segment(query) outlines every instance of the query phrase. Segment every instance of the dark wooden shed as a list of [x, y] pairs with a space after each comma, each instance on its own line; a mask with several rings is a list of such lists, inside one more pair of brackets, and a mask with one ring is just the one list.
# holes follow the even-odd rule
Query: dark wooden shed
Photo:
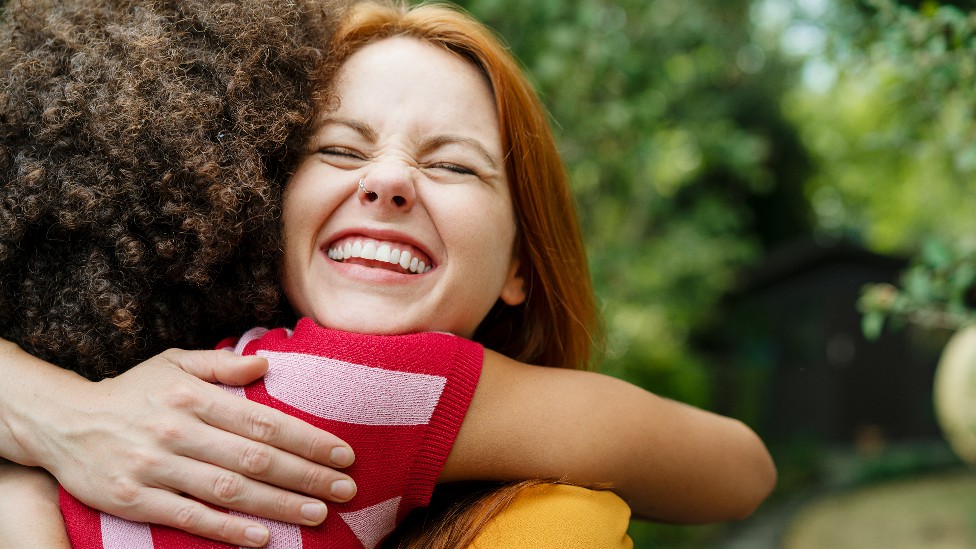
[[859, 443], [934, 437], [939, 435], [932, 406], [932, 380], [940, 344], [909, 330], [887, 331], [878, 341], [867, 341], [862, 334], [856, 303], [864, 284], [875, 282], [895, 282], [907, 261], [879, 255], [847, 242], [828, 244], [806, 241], [789, 245], [770, 255], [760, 267], [745, 276], [738, 290], [728, 299], [721, 342], [714, 347], [718, 373], [718, 409], [752, 422], [768, 441], [781, 441], [805, 437], [824, 442]]

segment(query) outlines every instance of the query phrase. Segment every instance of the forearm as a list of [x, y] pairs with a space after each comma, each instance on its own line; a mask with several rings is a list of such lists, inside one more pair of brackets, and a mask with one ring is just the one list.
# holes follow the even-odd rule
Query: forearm
[[34, 357], [8, 341], [0, 339], [0, 457], [28, 466], [44, 466], [49, 457], [45, 453], [47, 449], [37, 434], [49, 431], [50, 426], [43, 423], [47, 419], [47, 412], [58, 409], [72, 400], [73, 392], [81, 388], [82, 384], [90, 383], [81, 376]]
[[66, 549], [70, 548], [62, 517], [59, 510], [56, 480], [42, 469], [27, 467], [0, 459], [0, 547], [14, 547], [28, 549]]
[[95, 383], [32, 357], [10, 343], [0, 341], [0, 456], [25, 465], [39, 465], [55, 476], [67, 491], [89, 506], [130, 520], [174, 526], [188, 532], [240, 546], [258, 546], [267, 542], [268, 528], [247, 516], [223, 513], [184, 495], [247, 514], [304, 525], [320, 524], [327, 514], [323, 500], [344, 501], [351, 496], [337, 479], [352, 480], [334, 469], [348, 466], [354, 458], [350, 447], [335, 437], [285, 413], [231, 394], [212, 382], [242, 386], [266, 373], [267, 362], [259, 356], [243, 357], [227, 351], [184, 351], [171, 349], [153, 357], [115, 377]]
[[776, 479], [775, 468], [762, 441], [743, 423], [654, 395], [640, 388], [617, 379], [593, 373], [523, 365], [488, 352], [480, 383], [441, 480], [476, 478], [515, 480], [530, 478], [555, 478], [581, 484], [609, 483], [639, 517], [669, 522], [694, 523], [734, 520], [749, 515], [771, 491]]
[[615, 490], [632, 508], [637, 517], [679, 523], [701, 523], [742, 519], [751, 514], [770, 493], [776, 483], [776, 469], [764, 444], [751, 429], [739, 421], [656, 396], [639, 388], [611, 378], [604, 378], [605, 388], [595, 390], [593, 395], [604, 394], [601, 407], [593, 402], [592, 416], [581, 421], [578, 431], [599, 433], [602, 425], [604, 437], [598, 451], [576, 451], [591, 458], [589, 464], [581, 464], [581, 472], [600, 471], [615, 486]]

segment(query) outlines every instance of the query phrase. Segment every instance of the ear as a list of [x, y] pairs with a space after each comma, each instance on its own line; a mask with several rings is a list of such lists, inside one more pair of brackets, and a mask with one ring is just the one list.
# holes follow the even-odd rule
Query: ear
[[499, 298], [506, 304], [510, 306], [520, 305], [524, 302], [526, 298], [524, 277], [519, 273], [520, 262], [517, 257], [513, 257], [503, 286], [500, 293]]

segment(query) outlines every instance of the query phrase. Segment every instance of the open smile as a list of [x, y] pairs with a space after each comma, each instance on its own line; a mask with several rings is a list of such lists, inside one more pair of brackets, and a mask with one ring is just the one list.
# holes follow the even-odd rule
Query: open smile
[[423, 274], [435, 267], [430, 257], [415, 247], [406, 243], [386, 241], [356, 237], [348, 237], [336, 241], [330, 244], [326, 253], [329, 258], [337, 262], [356, 264], [376, 268], [381, 268], [407, 274]]

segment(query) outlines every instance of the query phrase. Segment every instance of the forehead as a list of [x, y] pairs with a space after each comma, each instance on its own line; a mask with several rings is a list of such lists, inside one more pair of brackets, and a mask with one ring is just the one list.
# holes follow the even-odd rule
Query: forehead
[[419, 110], [428, 121], [453, 122], [468, 125], [490, 126], [496, 133], [498, 124], [494, 98], [486, 76], [473, 64], [459, 55], [446, 49], [412, 37], [394, 37], [383, 39], [365, 46], [349, 57], [337, 73], [336, 90], [339, 100], [337, 107], [331, 114], [343, 113], [372, 118], [393, 116], [398, 119], [406, 115], [418, 115]]
[[[393, 36], [379, 39], [360, 48], [347, 58], [339, 70], [340, 81], [358, 73], [378, 70], [391, 77], [402, 76], [404, 72], [420, 75], [425, 74], [432, 76], [442, 74], [470, 85], [489, 87], [486, 77], [476, 65], [458, 53], [419, 38], [408, 36]], [[390, 71], [391, 68], [399, 68], [403, 71]]]

